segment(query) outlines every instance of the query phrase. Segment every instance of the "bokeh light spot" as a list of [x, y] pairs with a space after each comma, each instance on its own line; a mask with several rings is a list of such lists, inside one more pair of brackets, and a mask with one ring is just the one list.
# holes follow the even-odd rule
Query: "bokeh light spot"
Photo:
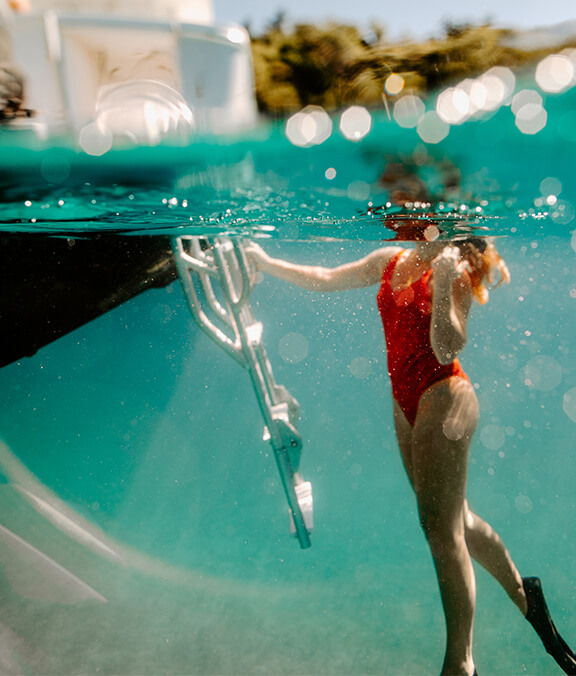
[[563, 409], [566, 414], [572, 421], [576, 423], [576, 387], [570, 390], [564, 394], [563, 401]]
[[340, 129], [345, 137], [349, 140], [358, 141], [365, 137], [370, 131], [372, 124], [372, 116], [366, 108], [359, 106], [352, 106], [342, 113], [340, 124]]
[[331, 167], [329, 167], [325, 172], [325, 176], [327, 180], [332, 180], [336, 177], [337, 173], [335, 168]]
[[436, 111], [439, 117], [445, 122], [449, 124], [458, 124], [464, 121], [470, 112], [470, 97], [462, 88], [456, 87], [450, 87], [442, 92], [438, 97], [436, 105]]
[[479, 78], [479, 82], [485, 87], [486, 93], [486, 99], [482, 107], [483, 110], [488, 111], [493, 111], [500, 107], [503, 104], [510, 92], [506, 84], [499, 74], [493, 70], [489, 71]]
[[226, 36], [231, 43], [236, 44], [242, 44], [248, 40], [248, 36], [246, 32], [243, 28], [237, 27], [231, 27], [226, 31]]
[[434, 241], [440, 236], [440, 231], [438, 227], [434, 225], [429, 225], [424, 231], [424, 236], [425, 240], [430, 241]]
[[547, 121], [547, 112], [542, 106], [536, 103], [527, 103], [517, 110], [515, 122], [517, 127], [522, 133], [529, 135], [535, 134], [542, 130], [546, 125]]
[[576, 216], [576, 211], [573, 204], [564, 200], [556, 200], [550, 213], [550, 216], [555, 223], [562, 225], [566, 225], [572, 222]]
[[469, 99], [469, 116], [473, 115], [484, 108], [488, 99], [488, 92], [485, 85], [478, 80], [466, 79], [458, 87], [467, 94]]
[[541, 181], [540, 186], [540, 190], [541, 194], [546, 196], [550, 195], [557, 196], [562, 192], [562, 184], [560, 180], [554, 177], [547, 177]]
[[504, 87], [506, 97], [510, 96], [514, 91], [516, 84], [516, 77], [510, 68], [503, 66], [495, 66], [488, 70], [485, 75], [491, 77], [497, 77]]
[[386, 80], [384, 87], [386, 92], [390, 95], [396, 95], [400, 93], [404, 87], [405, 83], [404, 78], [398, 74], [392, 73]]
[[323, 108], [316, 106], [308, 106], [301, 111], [291, 116], [286, 123], [286, 136], [292, 144], [301, 147], [306, 147], [321, 144], [329, 138], [332, 132], [332, 120]]
[[370, 193], [370, 186], [366, 181], [357, 180], [350, 183], [347, 189], [347, 195], [349, 199], [356, 201], [365, 201], [369, 199]]
[[429, 111], [422, 117], [417, 126], [417, 133], [424, 142], [431, 144], [435, 144], [439, 143], [447, 137], [450, 129], [450, 125], [440, 118], [435, 111]]
[[393, 113], [394, 118], [398, 125], [404, 128], [412, 128], [416, 127], [423, 116], [425, 112], [425, 106], [423, 102], [419, 97], [410, 94], [404, 96], [395, 103]]
[[545, 57], [539, 64], [536, 69], [535, 78], [536, 82], [543, 91], [553, 93], [558, 93], [566, 89], [573, 84], [575, 73], [575, 66], [571, 59], [565, 54], [556, 54]]
[[96, 122], [91, 122], [84, 126], [80, 131], [78, 140], [80, 146], [86, 154], [93, 156], [102, 156], [112, 148], [113, 140], [113, 134], [108, 128]]
[[524, 89], [516, 93], [512, 99], [511, 104], [511, 109], [515, 116], [522, 107], [528, 104], [533, 104], [543, 107], [543, 100], [541, 95], [536, 90]]

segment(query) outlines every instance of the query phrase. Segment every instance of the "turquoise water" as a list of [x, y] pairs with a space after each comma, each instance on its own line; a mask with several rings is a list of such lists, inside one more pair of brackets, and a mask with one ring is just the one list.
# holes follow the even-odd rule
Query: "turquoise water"
[[[303, 551], [289, 534], [287, 511], [270, 449], [262, 439], [262, 422], [247, 374], [195, 326], [178, 282], [146, 292], [1, 371], [0, 406], [2, 525], [1, 616], [2, 674], [431, 674], [439, 672], [443, 654], [442, 615], [432, 566], [394, 440], [381, 323], [375, 308], [376, 289], [317, 296], [265, 278], [250, 297], [277, 378], [301, 403], [302, 473], [314, 485], [315, 523], [311, 549]], [[327, 141], [315, 147], [299, 148], [287, 141], [283, 124], [267, 122], [243, 137], [199, 142], [191, 147], [122, 150], [98, 159], [79, 155], [65, 144], [3, 148], [3, 232], [90, 239], [105, 231], [123, 238], [138, 234], [161, 238], [190, 234], [257, 238], [270, 253], [302, 262], [332, 265], [362, 256], [393, 234], [385, 226], [387, 191], [378, 181], [390, 159], [426, 156], [424, 173], [431, 193], [440, 190], [438, 167], [447, 161], [461, 171], [459, 199], [434, 200], [435, 220], [447, 234], [478, 229], [498, 237], [498, 248], [510, 267], [512, 284], [494, 291], [487, 306], [475, 308], [462, 361], [478, 391], [482, 418], [471, 450], [469, 501], [502, 535], [523, 574], [542, 577], [553, 613], [569, 642], [576, 642], [576, 547], [571, 531], [575, 516], [574, 483], [575, 368], [573, 350], [576, 305], [574, 131], [575, 90], [546, 98], [547, 126], [534, 136], [519, 133], [509, 108], [453, 128], [442, 143], [425, 145], [413, 129], [402, 129], [383, 113], [374, 114], [371, 133], [355, 144], [335, 130]], [[558, 674], [532, 631], [493, 580], [479, 570], [475, 657], [480, 674]]]

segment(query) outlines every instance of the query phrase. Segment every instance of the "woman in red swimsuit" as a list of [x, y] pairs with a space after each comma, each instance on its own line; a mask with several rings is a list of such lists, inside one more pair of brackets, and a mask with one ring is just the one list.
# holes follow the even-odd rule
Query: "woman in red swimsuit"
[[576, 657], [559, 635], [550, 617], [538, 578], [522, 578], [500, 538], [490, 526], [470, 510], [466, 498], [466, 482], [469, 447], [478, 422], [478, 401], [473, 387], [456, 358], [465, 345], [467, 319], [473, 299], [483, 304], [489, 299], [486, 284], [491, 284], [494, 271], [500, 275], [499, 283], [509, 281], [508, 270], [492, 242], [476, 238], [457, 242], [425, 241], [423, 225], [413, 250], [391, 246], [379, 249], [361, 260], [334, 268], [304, 266], [269, 257], [257, 244], [248, 248], [249, 258], [259, 270], [309, 290], [325, 292], [380, 285], [377, 300], [385, 331], [388, 363], [393, 392], [395, 428], [405, 468], [416, 496], [421, 524], [429, 545], [437, 574], [447, 629], [447, 640], [442, 675], [472, 676], [476, 672], [472, 656], [472, 635], [475, 604], [475, 581], [471, 557], [494, 576], [538, 633], [548, 651], [567, 674], [576, 674]]

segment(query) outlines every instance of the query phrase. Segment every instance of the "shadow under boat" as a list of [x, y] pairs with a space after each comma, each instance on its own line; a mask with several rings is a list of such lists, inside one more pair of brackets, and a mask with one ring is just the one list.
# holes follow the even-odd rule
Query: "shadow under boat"
[[0, 241], [3, 263], [0, 269], [0, 333], [3, 337], [3, 347], [0, 353], [0, 367], [33, 355], [41, 348], [149, 289], [167, 286], [178, 278], [169, 238], [102, 234], [83, 239], [68, 239], [25, 233], [0, 233]]

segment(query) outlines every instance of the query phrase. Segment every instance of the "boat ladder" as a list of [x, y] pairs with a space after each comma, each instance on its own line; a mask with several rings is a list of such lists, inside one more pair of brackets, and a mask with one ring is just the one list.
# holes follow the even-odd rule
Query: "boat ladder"
[[310, 482], [304, 481], [299, 472], [302, 442], [296, 428], [299, 412], [299, 404], [285, 387], [276, 383], [262, 338], [263, 324], [255, 320], [249, 299], [252, 288], [251, 277], [243, 241], [222, 237], [204, 237], [186, 236], [173, 238], [173, 249], [179, 275], [192, 315], [202, 330], [244, 368], [248, 371], [264, 422], [264, 440], [270, 441], [289, 508], [291, 531], [296, 535], [302, 548], [310, 547], [310, 534], [313, 526], [312, 491]]

